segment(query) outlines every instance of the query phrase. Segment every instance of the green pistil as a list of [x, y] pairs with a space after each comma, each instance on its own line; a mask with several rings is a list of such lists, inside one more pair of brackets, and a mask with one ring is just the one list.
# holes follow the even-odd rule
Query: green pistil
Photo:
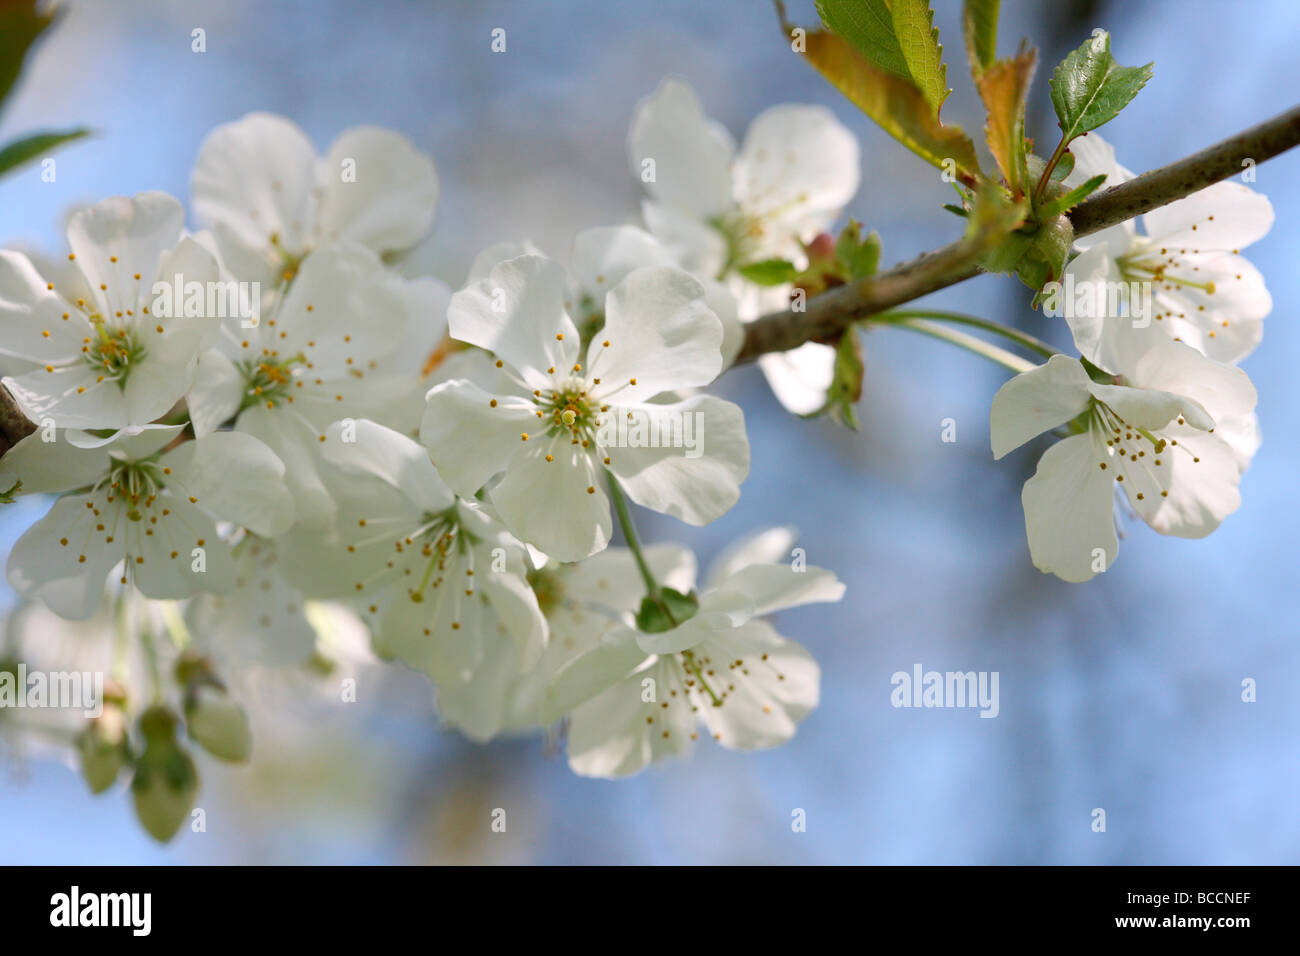
[[251, 360], [240, 363], [239, 368], [245, 380], [245, 386], [241, 409], [260, 404], [270, 407], [281, 404], [291, 398], [291, 390], [294, 383], [293, 367], [305, 362], [305, 357], [300, 353], [286, 359], [276, 359], [265, 357], [260, 361]]
[[454, 548], [457, 554], [463, 555], [474, 541], [474, 537], [460, 528], [455, 506], [441, 513], [425, 513], [422, 519], [422, 530], [412, 537], [412, 548], [418, 540], [422, 551], [425, 546], [429, 546], [431, 553], [417, 588], [409, 590], [411, 600], [417, 603], [423, 601], [424, 593], [428, 588], [435, 572], [445, 570], [448, 554]]
[[124, 498], [128, 500], [131, 506], [127, 513], [128, 520], [139, 521], [143, 516], [137, 507], [143, 499], [146, 506], [153, 501], [164, 484], [161, 470], [155, 458], [119, 463], [112, 468], [107, 479], [113, 497]]
[[688, 671], [693, 674], [710, 697], [715, 707], [720, 707], [724, 704], [707, 682], [702, 669], [691, 650], [685, 650], [681, 654], [684, 664]]
[[1124, 278], [1129, 281], [1151, 281], [1177, 285], [1182, 287], [1199, 289], [1207, 294], [1214, 294], [1216, 285], [1212, 282], [1199, 282], [1167, 273], [1168, 264], [1146, 262], [1126, 257], [1122, 257], [1117, 260]]
[[1150, 431], [1145, 428], [1139, 427], [1133, 429], [1153, 444], [1154, 450], [1158, 453], [1164, 450], [1167, 441], [1163, 439], [1158, 439], [1153, 436]]
[[580, 441], [591, 436], [596, 428], [599, 406], [591, 401], [584, 390], [566, 389], [554, 392], [536, 399], [543, 413], [543, 419], [547, 424], [547, 434], [553, 437], [563, 432], [568, 432], [574, 438]]
[[86, 346], [83, 353], [88, 364], [104, 377], [117, 382], [121, 386], [125, 386], [131, 368], [144, 359], [147, 353], [145, 348], [137, 342], [129, 330], [122, 328], [109, 328], [105, 322], [98, 320], [95, 324], [97, 335], [96, 340]]

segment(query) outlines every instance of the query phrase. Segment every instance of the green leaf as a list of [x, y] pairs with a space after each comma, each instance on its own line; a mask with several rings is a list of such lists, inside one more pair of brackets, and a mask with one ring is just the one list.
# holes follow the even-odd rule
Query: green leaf
[[739, 274], [748, 280], [762, 286], [775, 286], [791, 283], [799, 272], [790, 261], [778, 259], [771, 259], [751, 263], [737, 267]]
[[[1050, 182], [1055, 183], [1062, 182], [1073, 171], [1075, 164], [1075, 159], [1072, 153], [1068, 151], [1060, 156], [1056, 165], [1053, 169], [1050, 178]], [[1037, 175], [1041, 175], [1041, 171]]]
[[0, 104], [9, 95], [22, 69], [24, 58], [37, 37], [53, 22], [55, 14], [37, 12], [37, 0], [0, 0]]
[[1052, 101], [1066, 142], [1111, 120], [1136, 96], [1152, 75], [1152, 63], [1139, 67], [1120, 67], [1110, 53], [1110, 35], [1103, 31], [1097, 31], [1057, 67], [1050, 82]]
[[1023, 47], [1014, 59], [997, 61], [975, 77], [975, 84], [987, 110], [986, 136], [989, 147], [1007, 184], [1016, 192], [1025, 193], [1028, 180], [1025, 144], [1025, 110], [1027, 95], [1036, 65], [1036, 50]]
[[837, 347], [832, 381], [828, 387], [826, 403], [817, 411], [805, 417], [812, 418], [826, 415], [855, 431], [858, 426], [854, 406], [861, 397], [865, 370], [860, 339], [854, 326], [850, 326], [841, 336]]
[[31, 160], [42, 156], [67, 143], [90, 135], [90, 130], [82, 128], [67, 131], [35, 133], [0, 148], [0, 176], [5, 173]]
[[965, 0], [963, 7], [963, 26], [967, 52], [973, 76], [977, 78], [980, 73], [992, 66], [996, 59], [996, 50], [997, 28], [1000, 0]]
[[861, 236], [861, 223], [855, 220], [850, 220], [837, 239], [835, 247], [836, 260], [842, 268], [843, 277], [850, 281], [873, 276], [877, 270], [881, 251], [881, 242], [879, 237], [873, 230], [866, 237]]
[[933, 12], [925, 0], [817, 0], [817, 9], [826, 27], [853, 45], [870, 63], [883, 70], [909, 81], [918, 89], [936, 117], [947, 94], [946, 69], [942, 61], [942, 47], [938, 42], [938, 30], [933, 25]]
[[1081, 185], [1050, 200], [1039, 209], [1038, 215], [1043, 219], [1053, 218], [1072, 209], [1104, 184], [1106, 178], [1106, 174], [1100, 174], [1091, 178]]
[[806, 35], [804, 54], [817, 70], [850, 100], [898, 141], [931, 164], [945, 170], [952, 168], [963, 181], [973, 184], [980, 171], [972, 140], [957, 126], [945, 126], [920, 91], [911, 81], [876, 66], [866, 60], [845, 40], [833, 33], [814, 30]]

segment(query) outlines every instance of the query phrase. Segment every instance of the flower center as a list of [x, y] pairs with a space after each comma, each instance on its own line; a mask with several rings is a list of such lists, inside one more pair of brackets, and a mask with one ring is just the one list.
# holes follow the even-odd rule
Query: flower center
[[556, 389], [548, 393], [534, 392], [534, 401], [540, 411], [542, 420], [546, 423], [548, 435], [553, 437], [566, 432], [578, 443], [590, 440], [599, 426], [598, 415], [604, 408], [590, 398], [586, 383], [579, 379], [571, 378], [566, 380]]
[[144, 359], [147, 353], [143, 345], [139, 343], [130, 329], [121, 327], [110, 328], [102, 320], [96, 323], [96, 337], [84, 341], [82, 352], [87, 363], [99, 372], [101, 381], [105, 379], [115, 381], [121, 386], [125, 385], [132, 367]]
[[291, 388], [294, 382], [295, 369], [306, 362], [302, 354], [283, 359], [270, 354], [264, 354], [261, 360], [249, 360], [239, 364], [245, 380], [244, 396], [241, 408], [261, 403], [270, 409], [285, 402], [293, 403]]

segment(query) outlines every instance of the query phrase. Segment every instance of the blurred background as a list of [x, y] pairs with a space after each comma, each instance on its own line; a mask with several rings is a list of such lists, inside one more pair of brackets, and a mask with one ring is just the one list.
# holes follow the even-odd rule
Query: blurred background
[[[898, 330], [868, 334], [860, 433], [792, 418], [775, 402], [755, 367], [728, 372], [717, 390], [745, 407], [754, 463], [738, 506], [704, 530], [640, 512], [643, 537], [690, 543], [705, 561], [733, 538], [776, 521], [797, 525], [810, 562], [834, 569], [850, 586], [842, 604], [799, 609], [777, 622], [822, 664], [822, 702], [787, 747], [743, 756], [709, 746], [623, 782], [581, 780], [537, 737], [476, 746], [440, 728], [427, 680], [395, 667], [361, 669], [361, 707], [310, 706], [279, 690], [258, 698], [252, 766], [200, 763], [207, 828], [161, 848], [139, 829], [122, 788], [95, 799], [65, 762], [0, 744], [0, 863], [391, 863], [395, 862], [710, 863], [1284, 864], [1300, 861], [1300, 666], [1296, 483], [1300, 452], [1289, 418], [1300, 401], [1296, 218], [1300, 213], [1300, 149], [1258, 167], [1256, 187], [1273, 201], [1279, 221], [1246, 255], [1264, 272], [1276, 304], [1261, 349], [1244, 363], [1259, 391], [1263, 445], [1243, 483], [1243, 507], [1205, 542], [1164, 539], [1135, 521], [1111, 572], [1075, 587], [1042, 575], [1029, 564], [1019, 497], [1041, 445], [994, 464], [988, 446], [988, 401], [1005, 376], [976, 357]], [[189, 169], [206, 132], [253, 109], [287, 114], [324, 150], [340, 131], [363, 122], [397, 128], [436, 160], [443, 185], [433, 239], [420, 252], [423, 267], [458, 288], [475, 253], [494, 240], [528, 238], [562, 259], [578, 229], [634, 220], [640, 195], [623, 146], [635, 104], [671, 72], [691, 81], [708, 111], [740, 137], [755, 114], [781, 101], [826, 104], [861, 138], [863, 186], [847, 212], [881, 233], [886, 266], [954, 239], [961, 225], [939, 206], [952, 198], [934, 171], [882, 134], [790, 51], [765, 0], [666, 0], [648, 5], [586, 0], [300, 0], [69, 0], [68, 14], [39, 47], [0, 121], [0, 142], [39, 127], [91, 125], [99, 135], [57, 153], [57, 182], [41, 183], [39, 165], [0, 180], [0, 243], [62, 253], [65, 210], [106, 196], [159, 188], [189, 201]], [[1041, 49], [1028, 129], [1048, 151], [1057, 139], [1046, 83], [1051, 68], [1096, 27], [1109, 28], [1121, 64], [1155, 63], [1154, 80], [1104, 133], [1125, 165], [1140, 172], [1179, 158], [1295, 105], [1300, 6], [1287, 0], [1237, 4], [1003, 0], [1000, 50], [1027, 36]], [[1001, 715], [890, 707], [891, 673], [924, 669], [1000, 672]], [[1019, 324], [1064, 346], [1069, 338], [1028, 309], [1030, 292], [1007, 277], [980, 277], [925, 301]], [[935, 0], [952, 88], [943, 114], [982, 142], [983, 113], [968, 79], [956, 0]], [[0, 510], [0, 547], [6, 550], [43, 507], [32, 500]], [[811, 0], [791, 4], [795, 21], [815, 24]], [[492, 809], [507, 809], [507, 833], [490, 832]], [[191, 30], [206, 29], [207, 53], [191, 53]], [[1241, 702], [1242, 679], [1258, 682], [1258, 702]], [[506, 53], [489, 51], [495, 27], [506, 29]], [[955, 419], [958, 441], [941, 442], [943, 419]], [[1107, 811], [1107, 832], [1090, 830], [1095, 807]], [[806, 811], [807, 832], [791, 832], [794, 809]]]

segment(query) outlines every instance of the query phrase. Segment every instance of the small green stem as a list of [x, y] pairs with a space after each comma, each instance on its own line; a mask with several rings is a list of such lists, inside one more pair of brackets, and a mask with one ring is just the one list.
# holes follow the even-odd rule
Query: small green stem
[[916, 309], [917, 310], [896, 310], [869, 317], [864, 324], [882, 323], [895, 323], [902, 320], [927, 319], [956, 324], [968, 325], [999, 335], [1047, 358], [1059, 353], [1058, 350], [1041, 340], [1029, 334], [993, 321], [961, 313], [945, 311]]
[[139, 628], [139, 637], [148, 669], [152, 693], [153, 703], [158, 704], [162, 703], [164, 699], [163, 684], [157, 652], [152, 631], [147, 626]]
[[634, 558], [649, 595], [658, 596], [659, 589], [642, 550], [637, 532], [629, 511], [626, 499], [615, 476], [607, 471], [609, 492], [627, 545]]
[[1066, 149], [1068, 142], [1064, 134], [1063, 134], [1055, 150], [1048, 161], [1033, 194], [1033, 200], [1036, 205], [1041, 201], [1052, 173], [1059, 162]]
[[895, 327], [912, 330], [963, 348], [975, 354], [980, 355], [1016, 373], [1027, 371], [1036, 367], [1033, 363], [1001, 348], [953, 329], [931, 322], [919, 319], [905, 319], [891, 324]]

